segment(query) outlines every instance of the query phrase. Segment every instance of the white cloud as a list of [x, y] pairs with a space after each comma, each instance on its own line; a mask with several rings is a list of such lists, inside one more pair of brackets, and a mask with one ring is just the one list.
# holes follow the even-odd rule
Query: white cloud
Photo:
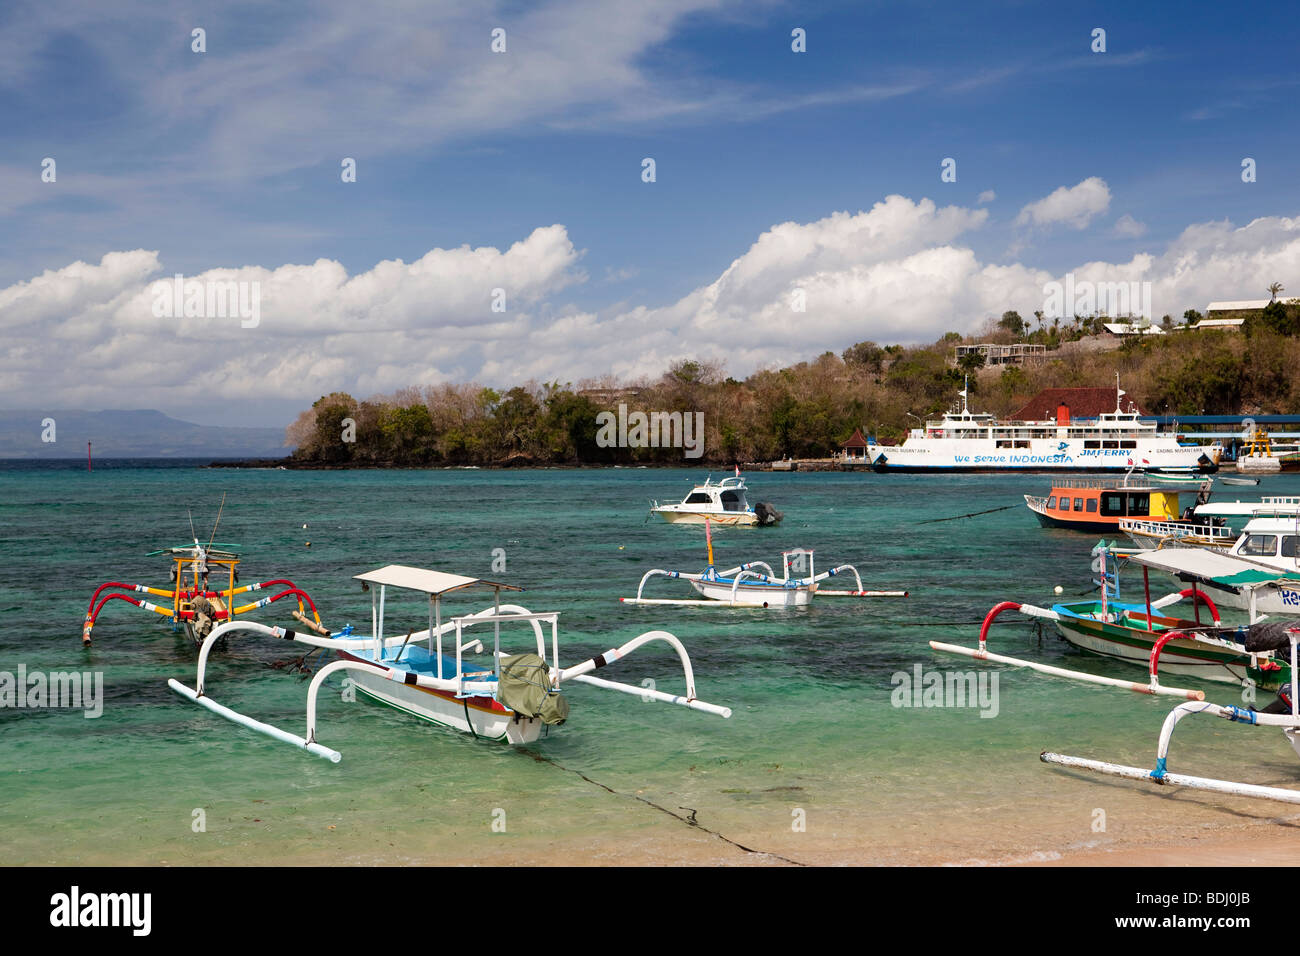
[[1084, 229], [1095, 216], [1106, 211], [1110, 202], [1110, 191], [1105, 181], [1097, 177], [1090, 177], [1071, 187], [1060, 187], [1044, 198], [1026, 205], [1020, 212], [1016, 220], [1016, 225], [1047, 226], [1060, 223], [1076, 229]]
[[980, 193], [977, 198], [977, 204], [982, 205], [992, 202], [996, 197], [995, 191], [991, 190], [985, 190]]
[[[79, 262], [0, 290], [0, 401], [12, 407], [156, 407], [172, 409], [197, 400], [255, 409], [275, 400], [304, 408], [319, 395], [341, 389], [363, 396], [409, 385], [451, 380], [508, 386], [532, 379], [570, 381], [611, 372], [624, 377], [658, 373], [680, 358], [718, 358], [737, 376], [843, 349], [856, 341], [923, 343], [948, 331], [973, 332], [1008, 308], [1027, 315], [1044, 306], [1043, 285], [1065, 278], [1020, 262], [1000, 265], [983, 262], [961, 239], [985, 225], [987, 211], [890, 196], [867, 211], [771, 227], [714, 280], [671, 303], [589, 311], [563, 304], [564, 289], [584, 280], [578, 252], [561, 224], [540, 228], [507, 249], [434, 249], [413, 263], [386, 261], [351, 277], [336, 261], [212, 271], [197, 278], [256, 279], [263, 289], [262, 322], [256, 329], [240, 329], [237, 320], [155, 319], [151, 309], [153, 283], [170, 275], [155, 253], [141, 250], [107, 254], [98, 265]], [[1269, 282], [1300, 274], [1300, 219], [1270, 217], [1237, 228], [1226, 222], [1195, 223], [1162, 250], [1139, 253], [1126, 262], [1086, 262], [1071, 269], [1077, 282], [1151, 281], [1154, 318], [1222, 299], [1262, 297]], [[491, 288], [507, 289], [508, 312], [490, 312]], [[806, 312], [791, 309], [793, 291], [804, 291]]]
[[1147, 232], [1147, 228], [1145, 224], [1134, 219], [1131, 215], [1126, 213], [1119, 218], [1115, 223], [1114, 230], [1117, 235], [1128, 238], [1136, 238], [1142, 236]]

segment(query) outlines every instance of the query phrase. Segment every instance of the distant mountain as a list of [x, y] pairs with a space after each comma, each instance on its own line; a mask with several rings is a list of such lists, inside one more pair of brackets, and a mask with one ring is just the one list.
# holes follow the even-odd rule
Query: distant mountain
[[[98, 412], [78, 410], [0, 410], [0, 458], [69, 458], [85, 456], [87, 441], [93, 442], [93, 454], [97, 458], [180, 457], [284, 457], [291, 451], [284, 446], [283, 428], [206, 426], [178, 420], [155, 410], [109, 410]], [[45, 419], [54, 419], [54, 442], [43, 441]]]

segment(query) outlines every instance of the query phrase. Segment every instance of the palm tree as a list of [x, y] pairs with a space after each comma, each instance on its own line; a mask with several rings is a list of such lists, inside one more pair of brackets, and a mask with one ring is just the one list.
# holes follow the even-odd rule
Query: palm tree
[[1270, 302], [1276, 300], [1278, 294], [1285, 289], [1279, 282], [1274, 282], [1269, 285], [1268, 290], [1270, 294]]

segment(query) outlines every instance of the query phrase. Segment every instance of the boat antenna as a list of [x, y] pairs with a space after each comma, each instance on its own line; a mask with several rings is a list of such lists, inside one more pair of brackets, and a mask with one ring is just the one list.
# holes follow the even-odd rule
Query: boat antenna
[[211, 548], [221, 517], [224, 507], [224, 502], [226, 498], [226, 493], [223, 492], [221, 503], [217, 517], [213, 528], [208, 547]]
[[192, 511], [189, 509], [187, 509], [187, 516], [188, 514], [192, 538], [197, 545], [198, 540], [197, 535], [194, 530], [193, 522], [192, 517]]

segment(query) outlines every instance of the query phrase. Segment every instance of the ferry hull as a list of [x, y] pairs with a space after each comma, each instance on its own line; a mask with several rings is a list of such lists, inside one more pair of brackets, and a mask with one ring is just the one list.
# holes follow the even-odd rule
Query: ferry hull
[[[372, 699], [435, 724], [489, 740], [517, 744], [526, 744], [537, 740], [542, 730], [542, 720], [518, 717], [490, 698], [472, 698], [458, 699], [449, 693], [398, 683], [376, 674], [354, 671], [349, 674], [357, 689]], [[343, 659], [371, 663], [368, 659], [342, 652], [338, 655]]]
[[[1067, 473], [1126, 472], [1132, 470], [1135, 462], [1145, 471], [1211, 474], [1219, 470], [1217, 459], [1221, 449], [1183, 448], [1140, 448], [1128, 450], [1107, 450], [1085, 449], [1081, 440], [1044, 440], [1032, 443], [1038, 447], [1022, 450], [997, 450], [991, 441], [935, 440], [932, 448], [909, 448], [907, 444], [889, 447], [876, 446], [868, 451], [872, 469], [879, 473], [992, 472], [1060, 472]], [[974, 443], [982, 447], [961, 447]]]

